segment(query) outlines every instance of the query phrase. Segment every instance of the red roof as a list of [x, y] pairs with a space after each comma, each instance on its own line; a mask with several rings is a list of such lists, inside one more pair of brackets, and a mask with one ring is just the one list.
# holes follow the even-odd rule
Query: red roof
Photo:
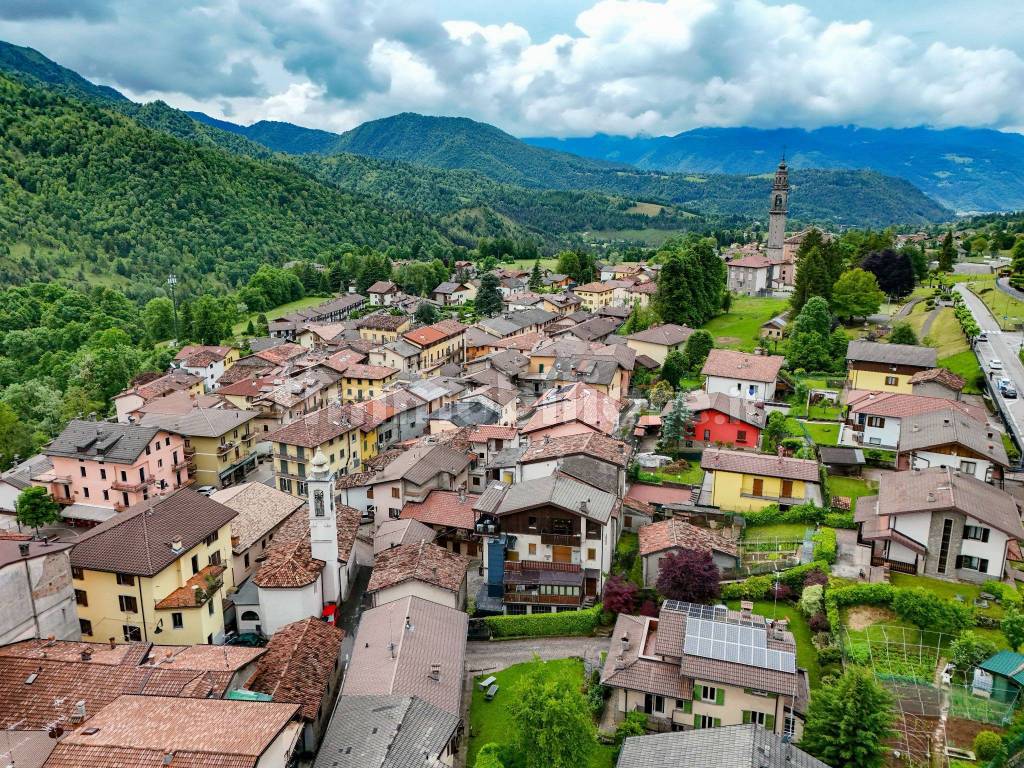
[[369, 365], [357, 363], [349, 364], [342, 373], [346, 378], [357, 379], [382, 380], [398, 373], [398, 369], [387, 366], [373, 365]]
[[673, 518], [641, 527], [639, 531], [639, 553], [644, 556], [674, 548], [721, 552], [737, 556], [737, 547], [735, 542], [707, 528], [702, 528], [678, 519]]
[[515, 438], [518, 433], [517, 427], [494, 425], [476, 425], [467, 438], [470, 443], [480, 443], [491, 439], [508, 440]]
[[617, 401], [600, 391], [581, 383], [553, 387], [536, 401], [534, 413], [522, 431], [528, 433], [565, 423], [578, 422], [594, 430], [610, 435], [616, 429], [619, 415], [619, 405]]
[[775, 381], [785, 360], [783, 356], [750, 354], [732, 350], [712, 349], [701, 371], [702, 375], [771, 383]]
[[672, 486], [652, 485], [636, 483], [632, 485], [627, 493], [626, 498], [650, 504], [666, 505], [671, 504], [689, 504], [692, 500], [692, 490], [685, 488], [680, 488]]
[[480, 496], [468, 494], [461, 498], [457, 492], [432, 490], [423, 502], [408, 502], [401, 511], [401, 518], [416, 520], [427, 525], [438, 525], [466, 530], [473, 530], [476, 522], [476, 514], [472, 508]]

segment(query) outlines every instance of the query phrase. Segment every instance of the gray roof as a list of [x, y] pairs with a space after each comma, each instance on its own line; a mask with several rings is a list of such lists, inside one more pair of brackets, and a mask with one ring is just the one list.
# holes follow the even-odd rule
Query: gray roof
[[471, 459], [465, 454], [446, 445], [438, 444], [420, 443], [403, 452], [386, 466], [374, 479], [374, 483], [390, 482], [399, 479], [407, 480], [417, 485], [421, 485], [440, 473], [457, 475], [471, 463]]
[[420, 348], [408, 342], [401, 338], [387, 343], [383, 345], [384, 348], [397, 354], [402, 357], [413, 357], [417, 355], [421, 352]]
[[45, 473], [53, 468], [52, 461], [46, 456], [41, 453], [29, 458], [6, 471], [0, 474], [0, 480], [15, 488], [22, 489], [31, 485], [30, 481], [32, 476]]
[[506, 447], [491, 457], [486, 466], [487, 469], [496, 468], [503, 468], [514, 467], [522, 457], [526, 450], [526, 446], [515, 445]]
[[416, 697], [388, 696], [343, 696], [339, 699], [330, 723], [324, 735], [314, 768], [429, 768], [440, 764], [435, 762], [459, 727], [459, 718]]
[[597, 340], [601, 339], [615, 332], [623, 324], [620, 319], [613, 317], [594, 317], [569, 329], [568, 333], [588, 341]]
[[819, 449], [819, 455], [822, 463], [828, 465], [832, 464], [837, 465], [863, 465], [865, 461], [863, 449], [837, 446], [821, 446]]
[[171, 432], [186, 436], [207, 437], [217, 437], [258, 417], [260, 412], [252, 410], [201, 408], [194, 408], [185, 414], [146, 413], [141, 421], [145, 425], [157, 426]]
[[475, 512], [494, 513], [502, 501], [509, 486], [508, 484], [497, 481], [491, 481], [484, 491], [479, 497], [473, 507]]
[[756, 725], [736, 725], [722, 727], [665, 733], [626, 738], [616, 768], [676, 768], [683, 765], [695, 768], [800, 768], [830, 768], [825, 764], [776, 735]]
[[483, 319], [476, 324], [490, 334], [494, 334], [502, 338], [517, 333], [523, 329], [536, 324], [546, 323], [557, 318], [557, 314], [535, 307], [507, 313], [491, 318]]
[[462, 401], [450, 403], [437, 410], [428, 417], [432, 420], [446, 420], [459, 427], [494, 424], [499, 421], [500, 415], [497, 411], [478, 401]]
[[497, 515], [505, 515], [544, 505], [549, 504], [602, 523], [606, 523], [616, 507], [616, 497], [570, 477], [553, 475], [546, 477], [515, 483], [511, 485], [497, 509]]
[[962, 446], [1004, 467], [1009, 466], [1009, 461], [1000, 433], [954, 409], [949, 409], [914, 415], [906, 418], [901, 428], [898, 450], [902, 452], [920, 450], [952, 444]]
[[619, 486], [619, 470], [614, 466], [586, 455], [573, 455], [564, 457], [559, 461], [557, 469], [562, 472], [593, 487], [611, 494], [615, 494]]
[[924, 368], [935, 368], [937, 363], [937, 350], [932, 347], [913, 345], [893, 344], [855, 340], [849, 343], [847, 351], [847, 362], [870, 362], [894, 365], [900, 365]]
[[71, 421], [63, 431], [50, 444], [45, 450], [48, 456], [95, 459], [102, 458], [107, 461], [117, 463], [133, 463], [161, 430], [161, 426], [153, 424], [141, 425], [120, 423], [96, 422], [76, 419]]

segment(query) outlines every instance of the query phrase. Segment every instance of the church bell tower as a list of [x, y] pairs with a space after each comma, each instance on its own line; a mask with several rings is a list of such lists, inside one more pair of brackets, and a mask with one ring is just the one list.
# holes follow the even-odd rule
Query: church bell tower
[[323, 598], [325, 602], [338, 602], [340, 594], [340, 566], [338, 548], [338, 538], [334, 486], [334, 473], [330, 471], [328, 462], [322, 451], [318, 450], [312, 460], [310, 473], [307, 478], [308, 506], [311, 552], [312, 557], [325, 563], [322, 575]]
[[783, 259], [789, 187], [788, 182], [788, 169], [783, 156], [777, 168], [771, 194], [771, 201], [769, 217], [769, 228], [765, 251], [767, 256], [778, 263]]

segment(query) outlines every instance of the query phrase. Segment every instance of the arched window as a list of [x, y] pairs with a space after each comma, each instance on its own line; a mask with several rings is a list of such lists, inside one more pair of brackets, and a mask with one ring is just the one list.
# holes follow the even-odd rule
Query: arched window
[[775, 208], [781, 208], [782, 206], [782, 196], [780, 195], [776, 195], [775, 200]]
[[258, 613], [254, 611], [249, 610], [243, 612], [241, 616], [241, 621], [259, 621], [260, 617]]

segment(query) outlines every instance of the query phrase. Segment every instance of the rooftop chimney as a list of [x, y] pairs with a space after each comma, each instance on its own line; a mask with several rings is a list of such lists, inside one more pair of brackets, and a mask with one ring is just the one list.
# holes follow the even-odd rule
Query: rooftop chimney
[[624, 633], [621, 638], [621, 648], [622, 652], [627, 651], [630, 647], [630, 639], [628, 635]]
[[20, 557], [28, 557], [30, 550], [30, 544], [27, 542], [23, 542], [18, 545]]
[[753, 602], [745, 600], [740, 603], [741, 614], [744, 618], [748, 618], [752, 615], [753, 607]]
[[176, 536], [171, 543], [171, 547], [174, 552], [180, 552], [184, 549], [183, 542], [180, 536]]
[[81, 657], [82, 661], [90, 661], [91, 659], [92, 653], [91, 649], [85, 649], [81, 651]]
[[435, 681], [439, 681], [440, 675], [440, 665], [436, 663], [431, 664], [429, 678]]

